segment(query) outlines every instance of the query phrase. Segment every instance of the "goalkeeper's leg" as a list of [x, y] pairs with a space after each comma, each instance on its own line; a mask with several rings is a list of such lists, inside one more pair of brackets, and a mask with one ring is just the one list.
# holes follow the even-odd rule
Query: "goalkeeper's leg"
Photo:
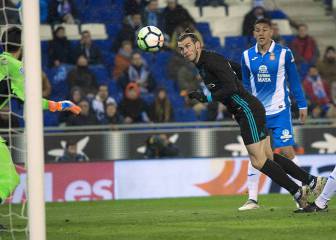
[[19, 183], [19, 176], [12, 161], [12, 159], [8, 148], [6, 144], [4, 139], [0, 137], [0, 203], [10, 196], [10, 195], [14, 190]]

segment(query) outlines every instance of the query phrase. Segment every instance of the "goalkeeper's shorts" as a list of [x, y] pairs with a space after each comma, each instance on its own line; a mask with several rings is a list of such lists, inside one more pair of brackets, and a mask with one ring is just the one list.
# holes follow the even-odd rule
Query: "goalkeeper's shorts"
[[11, 156], [5, 140], [1, 137], [0, 138], [0, 197], [2, 201], [9, 197], [19, 183], [19, 176], [15, 168], [15, 165], [13, 164]]

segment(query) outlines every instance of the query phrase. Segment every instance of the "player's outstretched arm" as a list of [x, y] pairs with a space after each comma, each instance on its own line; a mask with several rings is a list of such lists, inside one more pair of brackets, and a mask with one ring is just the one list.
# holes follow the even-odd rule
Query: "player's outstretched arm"
[[51, 112], [62, 111], [69, 111], [77, 115], [78, 114], [81, 112], [81, 108], [72, 102], [68, 100], [60, 101], [59, 102], [51, 101], [49, 99], [48, 104], [48, 108]]

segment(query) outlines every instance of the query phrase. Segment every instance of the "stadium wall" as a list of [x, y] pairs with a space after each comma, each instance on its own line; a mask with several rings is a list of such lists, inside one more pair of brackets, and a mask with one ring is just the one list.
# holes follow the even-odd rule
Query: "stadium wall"
[[[172, 197], [183, 197], [200, 196], [246, 194], [246, 187], [248, 158], [244, 157], [232, 157], [230, 158], [204, 158], [153, 160], [110, 161], [90, 163], [70, 163], [46, 164], [45, 173], [45, 199], [49, 202], [78, 201], [87, 201], [121, 199], [167, 198]], [[336, 165], [336, 155], [301, 155], [299, 158], [299, 164], [313, 174], [327, 176]], [[259, 188], [261, 194], [276, 193], [286, 193], [286, 191], [270, 181], [270, 179], [262, 175]], [[19, 167], [21, 175], [21, 182], [13, 194], [12, 202], [17, 203], [25, 200], [26, 173]]]
[[[174, 138], [174, 143], [179, 150], [179, 157], [187, 158], [204, 157], [212, 158], [221, 157], [231, 157], [246, 156], [247, 152], [240, 135], [240, 130], [236, 127], [206, 128], [199, 128], [192, 128], [178, 129], [136, 130], [112, 131], [108, 130], [102, 131], [89, 131], [85, 129], [73, 132], [45, 133], [45, 156], [46, 162], [54, 162], [63, 154], [67, 141], [76, 142], [78, 151], [84, 154], [92, 161], [102, 161], [111, 159], [115, 160], [132, 159], [140, 159], [145, 157], [142, 151], [146, 144], [146, 140], [150, 137], [156, 134], [165, 134], [170, 138]], [[336, 154], [336, 128], [328, 125], [318, 125], [310, 126], [295, 126], [295, 139], [298, 145], [305, 154]], [[17, 162], [24, 162], [24, 156], [21, 152], [13, 151], [13, 159]], [[20, 137], [13, 137], [14, 146], [23, 146], [24, 142]], [[283, 134], [283, 139], [287, 139], [287, 130]]]

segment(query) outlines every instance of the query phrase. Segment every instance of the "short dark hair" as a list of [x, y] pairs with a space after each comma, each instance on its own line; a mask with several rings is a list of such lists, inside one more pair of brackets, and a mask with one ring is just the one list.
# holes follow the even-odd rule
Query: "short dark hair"
[[326, 52], [330, 51], [334, 51], [335, 52], [336, 51], [334, 47], [332, 46], [327, 46], [326, 50], [324, 51]]
[[70, 148], [69, 147], [69, 146], [73, 146], [73, 145], [77, 146], [77, 142], [74, 140], [69, 140], [66, 144], [66, 149]]
[[308, 28], [308, 25], [304, 23], [300, 23], [299, 25], [298, 23], [298, 28], [303, 27]]
[[21, 48], [21, 29], [18, 27], [12, 27], [3, 32], [1, 39], [1, 43], [4, 47], [4, 51], [11, 52], [11, 53], [16, 52]]
[[191, 30], [188, 27], [187, 29], [177, 36], [177, 42], [180, 42], [189, 37], [191, 38], [191, 39], [194, 43], [198, 41], [200, 41], [196, 34]]
[[258, 24], [265, 24], [269, 26], [270, 27], [272, 27], [272, 23], [270, 19], [266, 18], [262, 18], [255, 21], [257, 22], [254, 23], [254, 27]]
[[83, 36], [85, 34], [91, 34], [90, 31], [86, 30], [85, 30], [81, 32], [81, 36]]

